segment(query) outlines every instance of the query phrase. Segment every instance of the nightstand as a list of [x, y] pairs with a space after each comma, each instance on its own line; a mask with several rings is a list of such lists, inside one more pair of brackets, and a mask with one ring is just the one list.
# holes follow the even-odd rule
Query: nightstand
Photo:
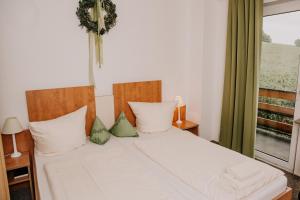
[[20, 157], [14, 158], [13, 158], [9, 155], [5, 157], [6, 169], [7, 173], [8, 183], [10, 188], [19, 184], [26, 183], [26, 182], [30, 184], [31, 197], [33, 197], [33, 190], [31, 174], [30, 157], [28, 152], [24, 152]]
[[180, 124], [175, 123], [177, 122], [173, 122], [173, 126], [174, 126], [183, 130], [186, 130], [194, 134], [195, 135], [199, 136], [198, 129], [199, 125], [196, 123], [186, 120], [185, 120]]

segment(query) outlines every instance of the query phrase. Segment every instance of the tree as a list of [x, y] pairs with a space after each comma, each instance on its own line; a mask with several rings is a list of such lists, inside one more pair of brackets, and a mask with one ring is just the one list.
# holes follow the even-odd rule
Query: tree
[[296, 45], [294, 46], [300, 47], [300, 39], [296, 39], [294, 43]]
[[270, 35], [266, 34], [263, 30], [262, 40], [263, 42], [272, 43], [272, 39]]

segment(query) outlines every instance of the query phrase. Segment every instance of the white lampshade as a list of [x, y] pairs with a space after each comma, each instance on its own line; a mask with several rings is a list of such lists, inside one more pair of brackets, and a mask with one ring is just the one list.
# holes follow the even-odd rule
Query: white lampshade
[[13, 134], [21, 132], [24, 130], [21, 124], [17, 118], [15, 117], [9, 117], [11, 118], [7, 118], [4, 123], [2, 130], [2, 134]]
[[182, 97], [180, 96], [176, 96], [175, 99], [177, 102], [177, 106], [181, 107], [185, 105], [185, 104]]

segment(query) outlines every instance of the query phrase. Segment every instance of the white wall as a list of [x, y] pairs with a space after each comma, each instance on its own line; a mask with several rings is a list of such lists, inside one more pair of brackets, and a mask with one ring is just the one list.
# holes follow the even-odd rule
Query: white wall
[[86, 45], [87, 40], [84, 32], [80, 31], [74, 16], [75, 4], [70, 1], [36, 1], [0, 0], [0, 25], [1, 29], [0, 44], [0, 53], [1, 57], [0, 62], [0, 126], [4, 118], [11, 116], [18, 116], [24, 123], [27, 118], [27, 114], [25, 100], [25, 90], [41, 88], [58, 87], [87, 84], [87, 79], [86, 58], [88, 55]]
[[197, 122], [200, 124], [200, 132], [201, 138], [203, 135], [202, 127], [203, 125], [200, 119], [202, 96], [201, 94], [202, 90], [202, 82], [201, 82], [203, 71], [202, 73], [203, 59], [203, 52], [204, 48], [203, 44], [204, 34], [204, 0], [190, 0], [190, 4], [188, 10], [188, 38], [187, 47], [188, 45], [187, 52], [187, 66], [189, 66], [188, 73], [186, 74], [186, 78], [188, 82], [187, 90], [188, 94], [187, 108], [188, 110], [187, 114], [187, 118]]
[[[188, 107], [188, 118], [200, 123], [201, 136], [207, 139], [218, 140], [222, 94], [227, 16], [227, 0], [191, 0], [183, 2], [179, 0], [114, 0], [117, 6], [118, 20], [117, 26], [104, 38], [104, 64], [101, 69], [95, 67], [96, 91], [97, 95], [112, 94], [112, 83], [161, 79], [163, 83], [163, 93], [164, 99], [171, 99], [178, 95], [183, 95]], [[88, 40], [86, 32], [78, 26], [79, 23], [75, 13], [78, 2], [73, 0], [30, 0], [26, 1], [10, 0], [0, 0], [0, 25], [1, 29], [0, 46], [0, 127], [7, 116], [18, 116], [25, 125], [27, 121], [27, 113], [25, 95], [26, 90], [46, 88], [63, 87], [88, 84]]]
[[[219, 131], [220, 125], [223, 90], [224, 71], [226, 42], [227, 22], [227, 14], [228, 0], [206, 0], [202, 1], [192, 0], [191, 7], [191, 12], [193, 16], [191, 19], [192, 23], [191, 32], [190, 72], [190, 87], [189, 96], [190, 112], [188, 113], [192, 119], [200, 123], [200, 136], [210, 140], [219, 140]], [[201, 28], [197, 27], [198, 24], [202, 24]], [[202, 6], [202, 10], [198, 9]]]
[[[0, 25], [1, 29], [0, 44], [0, 127], [5, 117], [16, 116], [26, 125], [27, 121], [27, 115], [25, 95], [26, 90], [45, 88], [62, 87], [88, 84], [88, 45], [87, 34], [78, 26], [79, 22], [75, 14], [78, 1], [70, 0], [29, 0], [25, 1], [11, 0], [0, 0]], [[188, 5], [179, 0], [113, 0], [117, 5], [117, 11], [119, 16], [117, 25], [104, 39], [104, 64], [101, 69], [95, 68], [95, 77], [97, 85], [97, 95], [111, 94], [112, 83], [117, 82], [138, 81], [158, 79], [163, 80], [163, 93], [165, 99], [171, 99], [176, 95], [188, 96], [185, 91], [187, 83], [184, 78], [188, 72], [185, 67], [187, 63], [187, 11]]]

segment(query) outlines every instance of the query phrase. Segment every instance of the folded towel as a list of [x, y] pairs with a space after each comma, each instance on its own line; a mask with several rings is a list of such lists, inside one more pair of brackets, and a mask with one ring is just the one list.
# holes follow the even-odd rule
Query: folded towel
[[264, 178], [264, 174], [261, 172], [260, 172], [255, 175], [249, 178], [242, 181], [236, 179], [229, 174], [228, 173], [224, 173], [223, 176], [225, 182], [231, 187], [236, 190], [241, 190], [245, 189], [249, 187], [255, 186], [255, 185], [263, 183]]
[[248, 179], [253, 176], [254, 176], [261, 171], [259, 166], [255, 161], [249, 160], [251, 161], [246, 161], [228, 168], [227, 167], [226, 172], [234, 178], [240, 181], [242, 181]]

